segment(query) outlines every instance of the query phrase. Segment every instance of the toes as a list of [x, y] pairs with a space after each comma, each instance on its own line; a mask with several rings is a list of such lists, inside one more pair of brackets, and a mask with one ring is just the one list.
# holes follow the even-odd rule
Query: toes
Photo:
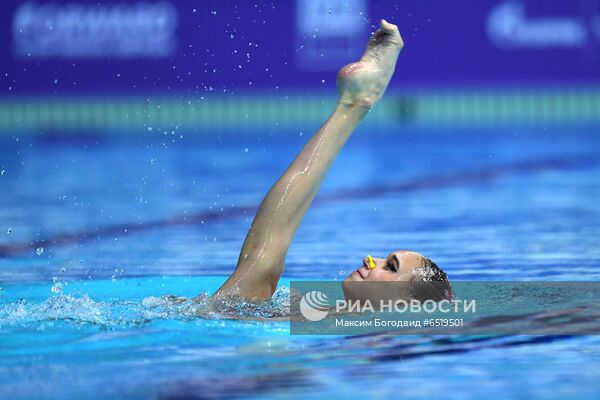
[[388, 22], [384, 19], [383, 18], [380, 22], [380, 29], [384, 31], [389, 34], [393, 34], [398, 32], [398, 30], [397, 26]]
[[388, 22], [383, 18], [380, 22], [380, 27], [379, 31], [384, 33], [390, 37], [392, 42], [396, 43], [399, 47], [403, 47], [403, 40], [400, 34], [397, 26]]

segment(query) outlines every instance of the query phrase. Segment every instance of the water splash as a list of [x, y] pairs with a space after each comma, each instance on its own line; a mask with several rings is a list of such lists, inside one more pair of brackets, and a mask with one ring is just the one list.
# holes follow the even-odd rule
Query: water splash
[[206, 293], [193, 298], [175, 296], [147, 297], [141, 300], [125, 301], [121, 300], [107, 301], [97, 301], [83, 293], [63, 294], [59, 292], [40, 302], [30, 302], [25, 299], [21, 299], [15, 302], [0, 305], [0, 327], [37, 324], [52, 321], [62, 321], [77, 325], [97, 325], [103, 328], [117, 328], [145, 324], [157, 320], [235, 319], [255, 319], [284, 318], [289, 316], [290, 295], [288, 287], [280, 287], [269, 301], [242, 301], [232, 298], [211, 299]]

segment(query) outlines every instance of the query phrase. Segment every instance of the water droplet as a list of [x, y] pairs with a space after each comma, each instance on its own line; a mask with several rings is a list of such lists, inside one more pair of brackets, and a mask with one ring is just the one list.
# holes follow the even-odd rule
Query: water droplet
[[3, 168], [0, 172], [0, 176], [4, 176], [5, 175], [5, 171]]
[[245, 147], [244, 152], [248, 153], [249, 149], [247, 147], [246, 149]]
[[62, 292], [62, 284], [61, 282], [57, 282], [51, 286], [51, 292], [57, 294]]
[[12, 233], [12, 229], [10, 228], [9, 227], [6, 231], [7, 234], [11, 234]]
[[41, 256], [44, 252], [44, 248], [42, 247], [38, 247], [36, 250], [36, 254], [39, 256]]

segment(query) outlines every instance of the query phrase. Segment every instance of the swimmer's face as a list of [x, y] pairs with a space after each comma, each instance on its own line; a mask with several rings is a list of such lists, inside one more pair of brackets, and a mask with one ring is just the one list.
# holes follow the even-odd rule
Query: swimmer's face
[[[375, 269], [369, 268], [369, 261], [366, 256], [362, 261], [362, 265], [345, 279], [342, 285], [346, 299], [350, 299], [354, 300], [378, 297], [383, 293], [369, 293], [369, 291], [376, 291], [386, 286], [378, 285], [364, 285], [354, 284], [354, 282], [410, 282], [414, 276], [413, 271], [423, 266], [425, 262], [425, 257], [418, 253], [410, 251], [399, 250], [391, 253], [385, 258], [372, 258], [375, 264]], [[394, 293], [394, 297], [405, 297], [400, 293]], [[404, 294], [408, 297], [408, 292]]]
[[410, 251], [399, 250], [389, 254], [386, 258], [372, 258], [375, 264], [375, 269], [369, 269], [369, 262], [366, 256], [362, 261], [362, 265], [348, 276], [344, 281], [407, 281], [411, 280], [412, 272], [423, 265], [425, 257], [418, 253]]

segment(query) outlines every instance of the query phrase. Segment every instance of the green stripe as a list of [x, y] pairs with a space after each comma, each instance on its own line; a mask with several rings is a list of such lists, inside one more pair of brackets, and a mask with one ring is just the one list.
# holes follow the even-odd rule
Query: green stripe
[[[0, 99], [0, 131], [6, 133], [21, 131], [59, 130], [64, 131], [124, 131], [138, 132], [149, 128], [160, 130], [190, 129], [197, 132], [212, 130], [216, 128], [235, 129], [267, 129], [309, 127], [320, 124], [328, 115], [335, 105], [335, 96], [314, 94], [312, 96], [300, 95], [283, 95], [275, 97], [244, 95], [223, 97], [199, 98], [148, 96], [124, 98], [76, 98], [72, 97]], [[517, 124], [524, 123], [600, 123], [600, 89], [580, 89], [496, 90], [413, 91], [402, 93], [389, 93], [370, 113], [366, 123], [373, 126], [383, 126], [401, 123], [436, 126]]]

